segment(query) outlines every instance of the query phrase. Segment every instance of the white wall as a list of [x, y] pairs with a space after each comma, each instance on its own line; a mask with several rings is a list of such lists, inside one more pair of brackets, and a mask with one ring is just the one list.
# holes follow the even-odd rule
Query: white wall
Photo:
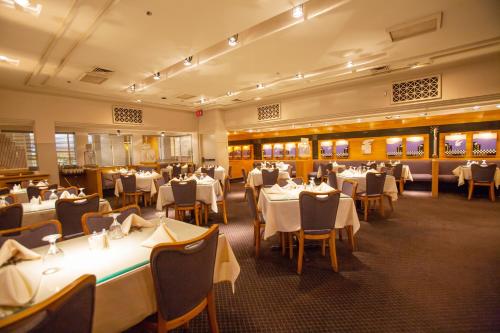
[[227, 154], [228, 140], [227, 132], [224, 120], [224, 112], [220, 110], [209, 110], [204, 112], [203, 116], [199, 118], [198, 129], [200, 135], [202, 152], [201, 150], [201, 156], [208, 158], [215, 158], [217, 164], [222, 165], [227, 170], [229, 165], [228, 152]]

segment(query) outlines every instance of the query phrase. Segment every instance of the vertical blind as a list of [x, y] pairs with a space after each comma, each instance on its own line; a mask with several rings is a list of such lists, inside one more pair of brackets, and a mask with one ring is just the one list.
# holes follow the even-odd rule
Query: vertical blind
[[55, 136], [56, 151], [57, 155], [57, 160], [59, 165], [76, 165], [77, 163], [76, 155], [75, 138], [75, 133], [56, 133]]
[[37, 155], [34, 133], [30, 131], [15, 131], [3, 130], [1, 133], [6, 141], [2, 145], [2, 149], [7, 151], [2, 151], [2, 155], [11, 159], [12, 164], [6, 165], [7, 168], [38, 168]]

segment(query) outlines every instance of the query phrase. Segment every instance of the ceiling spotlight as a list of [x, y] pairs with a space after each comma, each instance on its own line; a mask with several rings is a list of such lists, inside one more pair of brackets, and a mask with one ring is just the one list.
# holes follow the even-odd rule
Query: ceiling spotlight
[[40, 4], [35, 4], [37, 5], [31, 4], [31, 0], [3, 0], [2, 2], [8, 6], [12, 8], [21, 7], [22, 10], [30, 13], [37, 16], [41, 13], [42, 5]]
[[420, 113], [420, 116], [426, 116], [429, 114], [426, 112], [424, 113]]
[[352, 68], [354, 65], [352, 61], [348, 61], [347, 65], [345, 66], [348, 68]]
[[395, 118], [400, 118], [402, 116], [398, 115], [395, 115]]
[[251, 129], [249, 129], [248, 132], [250, 132], [250, 133], [254, 131]]
[[480, 108], [480, 106], [473, 106], [473, 110], [479, 110]]
[[392, 116], [388, 115], [390, 116], [385, 116], [386, 119], [392, 119]]
[[164, 97], [161, 97], [162, 100], [166, 100], [167, 98], [163, 96]]
[[2, 55], [0, 55], [0, 62], [4, 62], [11, 65], [19, 65], [20, 61], [17, 59], [10, 58], [6, 56]]
[[191, 66], [192, 64], [192, 62], [193, 56], [188, 56], [190, 57], [185, 58], [183, 62], [184, 66]]
[[128, 91], [132, 93], [134, 93], [136, 90], [136, 84], [132, 84], [132, 85], [128, 87]]
[[500, 104], [498, 104], [497, 103], [496, 108], [500, 108]]
[[143, 101], [141, 99], [137, 99], [136, 101], [137, 103], [141, 103]]
[[357, 122], [359, 123], [363, 120], [361, 118], [357, 118]]
[[201, 105], [202, 104], [206, 102], [208, 100], [204, 97], [201, 97], [200, 100]]
[[117, 136], [121, 136], [121, 131], [119, 130], [116, 131], [117, 135]]
[[233, 91], [229, 91], [225, 94], [228, 96], [233, 96], [234, 94], [234, 92]]
[[153, 79], [156, 80], [160, 80], [161, 76], [160, 72], [157, 72], [153, 74]]
[[160, 135], [162, 136], [160, 137], [164, 137], [165, 136], [165, 132], [163, 130]]
[[238, 34], [236, 34], [228, 38], [228, 45], [233, 47], [237, 45], [238, 43]]
[[293, 8], [292, 12], [292, 16], [295, 18], [299, 18], [303, 17], [303, 6], [302, 4]]
[[262, 83], [258, 83], [256, 87], [257, 89], [261, 89], [264, 88], [264, 84]]
[[297, 73], [295, 76], [296, 79], [303, 79], [304, 77], [305, 76], [301, 73]]
[[253, 99], [257, 101], [263, 99], [260, 97], [256, 97]]

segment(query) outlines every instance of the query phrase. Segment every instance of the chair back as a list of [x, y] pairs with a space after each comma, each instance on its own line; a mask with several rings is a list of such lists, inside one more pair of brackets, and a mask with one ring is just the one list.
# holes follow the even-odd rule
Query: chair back
[[333, 171], [329, 171], [328, 176], [328, 185], [329, 185], [335, 189], [338, 189], [337, 177], [337, 173]]
[[11, 229], [4, 230], [0, 230], [0, 248], [6, 240], [10, 239], [14, 239], [22, 245], [30, 249], [42, 246], [47, 245], [47, 242], [41, 240], [43, 237], [48, 235], [55, 234], [62, 234], [62, 228], [60, 222], [56, 220], [50, 220], [46, 221], [40, 222], [27, 226]]
[[242, 175], [244, 182], [245, 184], [247, 181], [247, 174], [245, 169], [243, 168], [241, 169]]
[[299, 185], [303, 185], [304, 181], [303, 182], [303, 178], [299, 177], [295, 177], [297, 178], [293, 178], [292, 180], [295, 184]]
[[137, 192], [136, 177], [133, 173], [132, 175], [120, 175], [120, 177], [122, 184], [123, 192], [126, 193], [133, 193]]
[[8, 195], [0, 195], [0, 198], [3, 198], [7, 204], [11, 205], [12, 204], [15, 202], [15, 198], [14, 195], [10, 194], [6, 194]]
[[151, 172], [155, 171], [155, 167], [143, 166], [138, 166], [137, 169], [137, 171], [150, 172]]
[[496, 170], [497, 166], [496, 164], [490, 164], [487, 166], [481, 166], [477, 164], [472, 164], [471, 167], [471, 173], [472, 179], [476, 182], [493, 182], [494, 180]]
[[263, 186], [271, 186], [277, 183], [278, 178], [279, 174], [279, 170], [277, 169], [268, 170], [263, 168], [262, 173]]
[[28, 186], [27, 188], [27, 192], [28, 200], [31, 200], [34, 196], [35, 198], [39, 196], [40, 196], [40, 192], [41, 192], [40, 188], [36, 186]]
[[0, 196], [5, 195], [11, 194], [10, 193], [10, 189], [7, 187], [1, 187], [0, 190]]
[[228, 173], [227, 173], [230, 180], [232, 177], [232, 167], [230, 164], [228, 168]]
[[366, 174], [366, 194], [369, 195], [382, 195], [384, 190], [384, 186], [386, 177], [386, 173], [378, 173], [370, 172]]
[[165, 183], [168, 183], [170, 180], [170, 176], [169, 172], [165, 171], [162, 172], [162, 176], [163, 178]]
[[333, 168], [333, 165], [331, 163], [327, 163], [324, 167], [324, 169], [327, 173], [332, 172]]
[[119, 214], [116, 218], [119, 223], [123, 223], [124, 221], [129, 215], [134, 214], [141, 216], [141, 211], [139, 206], [135, 205], [130, 205], [108, 212], [103, 213], [99, 212], [95, 212], [85, 213], [82, 217], [81, 221], [82, 227], [84, 234], [88, 235], [94, 232], [99, 232], [103, 229], [108, 229], [113, 222], [112, 214]]
[[215, 261], [218, 242], [218, 225], [212, 225], [208, 231], [199, 237], [191, 240], [168, 244], [159, 244], [153, 248], [150, 259], [151, 268], [155, 289], [158, 313], [165, 320], [171, 320], [179, 317], [193, 309], [205, 299], [213, 287], [213, 280]]
[[226, 175], [224, 180], [223, 197], [226, 198], [230, 188], [230, 180], [228, 175]]
[[173, 165], [172, 172], [172, 178], [176, 178], [177, 176], [177, 178], [181, 175], [182, 171], [182, 167], [177, 165]]
[[197, 184], [195, 180], [191, 180], [187, 181], [171, 181], [172, 190], [175, 203], [178, 206], [194, 206], [196, 203], [196, 188]]
[[50, 190], [54, 189], [58, 189], [59, 185], [58, 187], [58, 184], [50, 184], [49, 186], [48, 184], [48, 189]]
[[206, 174], [212, 178], [215, 179], [215, 168], [211, 167], [212, 168], [206, 168], [202, 167], [201, 170], [201, 172]]
[[357, 185], [358, 185], [356, 181], [348, 179], [344, 179], [343, 183], [342, 184], [342, 193], [349, 196], [354, 199], [355, 199], [357, 190]]
[[21, 227], [23, 214], [23, 206], [20, 204], [11, 204], [4, 207], [0, 208], [0, 230], [12, 229]]
[[299, 201], [301, 225], [301, 229], [309, 233], [326, 233], [335, 228], [335, 224], [340, 197], [340, 190], [323, 193], [317, 193], [305, 191], [301, 192], [299, 196]]
[[81, 235], [83, 232], [81, 221], [83, 214], [91, 212], [98, 212], [99, 208], [99, 197], [97, 193], [83, 198], [73, 199], [58, 199], [55, 204], [55, 207], [57, 218], [62, 224], [63, 233], [62, 233], [65, 238], [69, 238]]
[[162, 186], [166, 184], [166, 182], [164, 178], [163, 177], [161, 178], [155, 179], [154, 182], [156, 187], [157, 193], [159, 190], [160, 186]]
[[255, 220], [256, 220], [260, 217], [258, 217], [257, 204], [254, 190], [251, 186], [247, 185], [245, 187], [245, 195], [249, 209], [250, 209], [251, 217]]
[[[77, 195], [78, 193], [78, 188], [73, 186], [71, 187], [58, 189], [55, 193], [59, 199], [65, 190], [66, 191], [70, 194]], [[46, 189], [48, 190], [42, 190], [40, 194], [43, 201], [48, 200], [49, 200], [52, 193], [51, 189]]]
[[395, 178], [396, 180], [400, 180], [402, 176], [402, 173], [403, 165], [400, 163], [395, 166], [394, 166], [392, 170], [392, 174]]
[[83, 275], [49, 298], [22, 311], [13, 314], [0, 322], [0, 332], [25, 332], [56, 333], [68, 332], [77, 333], [88, 333], [92, 332], [95, 299], [96, 277], [93, 275]]

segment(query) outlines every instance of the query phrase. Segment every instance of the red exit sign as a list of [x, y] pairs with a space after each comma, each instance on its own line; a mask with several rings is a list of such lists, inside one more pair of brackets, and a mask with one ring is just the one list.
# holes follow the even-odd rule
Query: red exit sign
[[199, 109], [201, 110], [197, 110], [195, 114], [196, 114], [196, 117], [200, 117], [203, 116], [203, 110]]

